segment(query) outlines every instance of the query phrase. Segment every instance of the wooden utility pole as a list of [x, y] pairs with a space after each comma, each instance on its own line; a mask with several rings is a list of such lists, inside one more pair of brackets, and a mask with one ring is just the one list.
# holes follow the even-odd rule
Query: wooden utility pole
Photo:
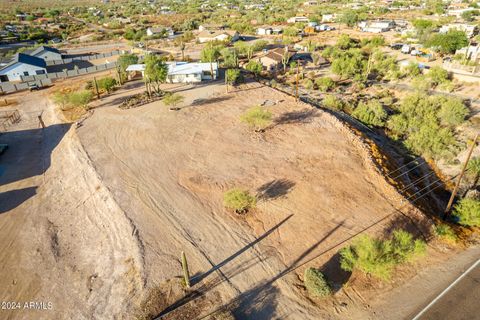
[[449, 213], [454, 200], [455, 196], [458, 191], [460, 184], [461, 181], [465, 172], [474, 149], [476, 145], [476, 143], [479, 137], [479, 133], [475, 137], [464, 164], [461, 172], [458, 178], [453, 191], [450, 198], [444, 213], [444, 217], [442, 218], [446, 219]]
[[94, 78], [94, 82], [97, 98], [98, 99], [100, 99], [99, 88], [98, 90], [98, 85], [95, 75]]
[[298, 92], [299, 88], [299, 62], [298, 60], [297, 65], [296, 79], [295, 94], [295, 101], [298, 102], [298, 98], [299, 96]]
[[181, 253], [182, 265], [183, 273], [186, 287], [189, 288], [190, 288], [190, 279], [188, 267], [186, 256], [183, 250]]

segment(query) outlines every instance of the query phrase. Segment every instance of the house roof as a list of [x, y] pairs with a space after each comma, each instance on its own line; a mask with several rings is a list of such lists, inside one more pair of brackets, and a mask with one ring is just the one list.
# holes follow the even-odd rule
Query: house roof
[[39, 67], [44, 68], [46, 68], [46, 63], [43, 59], [29, 55], [23, 53], [19, 53], [14, 56], [13, 60], [1, 69], [0, 70], [6, 69], [7, 68], [17, 63], [21, 63]]
[[215, 38], [220, 35], [225, 34], [228, 36], [233, 36], [238, 33], [237, 31], [233, 30], [202, 30], [198, 35], [199, 38]]
[[61, 54], [61, 53], [58, 49], [51, 47], [45, 46], [41, 46], [28, 53], [28, 54], [32, 56], [34, 56], [39, 53], [43, 51], [53, 52], [54, 53]]
[[[171, 75], [177, 75], [196, 74], [200, 73], [204, 71], [210, 71], [210, 63], [172, 63], [168, 65], [169, 69], [168, 74]], [[212, 63], [212, 66], [215, 71], [218, 68], [217, 63]]]
[[[198, 63], [176, 62], [166, 62], [168, 69], [168, 75], [180, 75], [193, 74], [200, 73], [204, 71], [210, 71], [210, 63]], [[145, 71], [145, 64], [135, 64], [127, 67], [126, 71]], [[213, 68], [215, 71], [218, 67], [217, 63], [212, 63]]]
[[[260, 58], [266, 57], [276, 61], [279, 63], [281, 63], [286, 51], [286, 48], [284, 47], [279, 47], [281, 48], [276, 48], [269, 51], [264, 55], [261, 57]], [[296, 51], [289, 48], [288, 49], [288, 59], [290, 59], [296, 52]]]

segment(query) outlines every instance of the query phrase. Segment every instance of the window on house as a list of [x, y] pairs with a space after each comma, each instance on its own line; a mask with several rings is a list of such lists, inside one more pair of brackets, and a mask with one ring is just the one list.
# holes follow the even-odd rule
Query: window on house
[[29, 72], [28, 71], [24, 71], [23, 74], [25, 76], [29, 76]]
[[45, 74], [45, 70], [36, 70], [36, 74], [38, 75], [43, 74]]

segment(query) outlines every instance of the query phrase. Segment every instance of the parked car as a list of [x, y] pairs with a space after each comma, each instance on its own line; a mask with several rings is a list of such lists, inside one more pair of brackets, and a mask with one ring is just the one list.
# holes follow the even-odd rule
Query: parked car
[[400, 43], [394, 43], [390, 45], [391, 48], [395, 50], [399, 50], [403, 48], [404, 44]]
[[40, 90], [40, 88], [37, 83], [29, 83], [28, 85], [29, 91], [33, 91]]

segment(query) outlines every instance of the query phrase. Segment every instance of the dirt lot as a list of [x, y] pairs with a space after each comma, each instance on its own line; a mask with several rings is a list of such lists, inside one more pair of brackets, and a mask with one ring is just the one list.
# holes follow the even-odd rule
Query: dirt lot
[[[23, 120], [0, 137], [0, 143], [9, 143], [11, 147], [1, 158], [0, 195], [0, 286], [5, 289], [1, 300], [52, 302], [52, 309], [44, 311], [20, 310], [2, 311], [1, 317], [8, 319], [41, 319], [64, 318], [87, 319], [132, 319], [146, 298], [158, 313], [169, 307], [174, 311], [171, 319], [202, 317], [224, 305], [240, 319], [321, 319], [376, 318], [375, 309], [388, 314], [388, 307], [397, 296], [393, 295], [386, 302], [379, 294], [396, 287], [415, 275], [415, 268], [403, 268], [394, 283], [379, 284], [371, 279], [340, 272], [337, 250], [354, 236], [364, 231], [381, 234], [388, 233], [392, 226], [406, 226], [413, 230], [422, 225], [423, 216], [410, 206], [401, 206], [401, 198], [376, 170], [369, 158], [368, 150], [358, 137], [333, 117], [257, 83], [246, 84], [227, 94], [221, 82], [196, 86], [170, 85], [164, 88], [186, 96], [180, 111], [170, 111], [159, 101], [136, 109], [122, 110], [115, 107], [127, 97], [143, 90], [142, 82], [130, 82], [121, 90], [92, 104], [97, 108], [81, 125], [65, 124], [47, 99], [48, 90], [17, 96]], [[307, 300], [300, 277], [307, 266], [320, 267], [333, 283], [335, 296], [316, 305]], [[260, 197], [257, 209], [243, 217], [223, 209], [222, 193], [234, 186], [246, 188]], [[248, 107], [266, 102], [274, 115], [274, 124], [263, 133], [254, 133], [238, 121], [239, 117]], [[172, 286], [181, 273], [180, 251], [186, 251], [193, 280], [193, 290], [185, 299], [175, 300], [184, 291]], [[42, 110], [47, 129], [39, 130], [37, 116]], [[414, 227], [410, 222], [412, 218], [419, 223]], [[416, 307], [410, 300], [406, 307]]]
[[[374, 170], [363, 144], [334, 118], [266, 87], [253, 83], [226, 95], [224, 85], [174, 88], [187, 99], [179, 112], [170, 111], [159, 102], [126, 111], [111, 107], [100, 107], [78, 130], [80, 140], [102, 179], [135, 227], [143, 249], [143, 267], [148, 287], [181, 274], [179, 259], [180, 251], [186, 251], [192, 274], [209, 274], [203, 281], [215, 278], [222, 283], [219, 290], [224, 302], [240, 296], [249, 301], [249, 307], [241, 302], [234, 314], [265, 319], [289, 314], [304, 319], [317, 319], [323, 311], [311, 307], [296, 288], [298, 277], [285, 271], [300, 266], [299, 273], [308, 265], [321, 266], [330, 260], [343, 241], [369, 227], [371, 231], [383, 232], [397, 216], [394, 209], [400, 206], [400, 197]], [[223, 208], [221, 195], [233, 186], [240, 186], [260, 195], [261, 199], [256, 210], [245, 217], [238, 217]], [[263, 134], [255, 134], [239, 122], [239, 115], [248, 108], [266, 100], [277, 101], [276, 105], [268, 108], [275, 114], [275, 124]], [[272, 232], [252, 248], [248, 245], [273, 228]], [[262, 284], [269, 288], [269, 296], [260, 295]], [[222, 272], [210, 274], [220, 263]], [[314, 257], [318, 258], [307, 265], [301, 264]], [[112, 96], [112, 101], [121, 101], [120, 97]], [[255, 302], [263, 304], [262, 308], [255, 308]]]

